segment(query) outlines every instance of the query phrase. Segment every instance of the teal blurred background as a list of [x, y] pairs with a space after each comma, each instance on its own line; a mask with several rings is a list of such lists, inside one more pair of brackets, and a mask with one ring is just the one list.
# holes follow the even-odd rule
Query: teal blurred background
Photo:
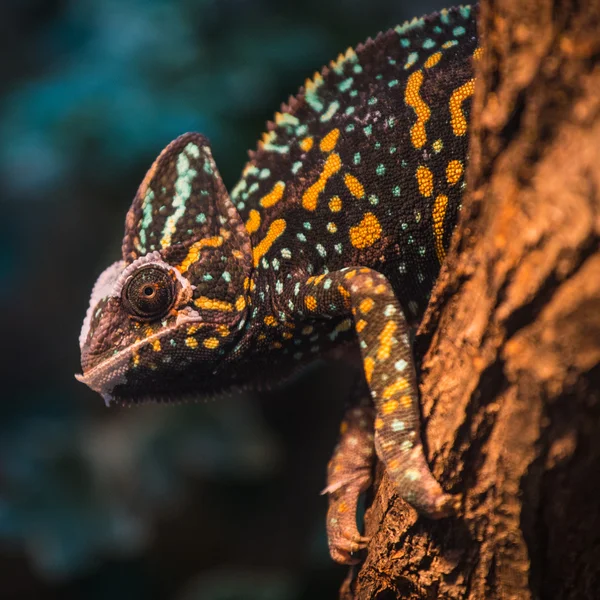
[[286, 600], [334, 598], [347, 570], [328, 559], [324, 525], [326, 502], [318, 493], [324, 485], [326, 463], [334, 444], [348, 384], [342, 369], [319, 366], [286, 388], [205, 405], [106, 410], [101, 399], [72, 378], [79, 369], [78, 335], [93, 282], [104, 267], [118, 258], [125, 213], [143, 175], [161, 148], [183, 131], [198, 130], [210, 137], [217, 163], [230, 190], [272, 113], [317, 69], [351, 45], [407, 19], [444, 7], [440, 1], [346, 0], [309, 0], [293, 3], [270, 0], [3, 0], [0, 6], [0, 328], [0, 599]]

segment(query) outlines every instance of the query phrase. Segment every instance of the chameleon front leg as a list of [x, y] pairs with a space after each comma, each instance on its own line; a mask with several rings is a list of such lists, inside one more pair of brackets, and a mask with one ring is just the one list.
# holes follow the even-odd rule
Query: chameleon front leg
[[328, 495], [327, 532], [330, 554], [336, 562], [344, 564], [355, 564], [360, 561], [351, 555], [366, 547], [369, 538], [361, 536], [357, 528], [356, 517], [357, 507], [360, 495], [368, 489], [372, 482], [372, 470], [374, 455], [373, 432], [374, 412], [369, 392], [364, 383], [364, 376], [360, 375], [360, 379], [354, 390], [350, 407], [346, 410], [340, 429], [340, 437], [328, 466], [327, 479], [327, 486], [322, 493]]
[[336, 317], [352, 314], [360, 346], [365, 376], [375, 407], [375, 449], [402, 497], [419, 511], [433, 518], [440, 518], [453, 512], [457, 502], [454, 497], [445, 493], [432, 475], [425, 459], [419, 433], [420, 426], [416, 378], [406, 319], [390, 284], [383, 274], [368, 268], [346, 268], [339, 271], [297, 282], [294, 289], [294, 302], [302, 317]]

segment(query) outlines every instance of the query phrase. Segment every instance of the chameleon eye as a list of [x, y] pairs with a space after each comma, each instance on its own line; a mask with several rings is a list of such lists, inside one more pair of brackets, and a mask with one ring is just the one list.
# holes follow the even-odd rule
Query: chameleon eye
[[166, 270], [150, 265], [141, 268], [126, 281], [123, 287], [121, 296], [123, 304], [132, 317], [145, 321], [157, 319], [165, 315], [173, 306], [176, 296], [174, 279]]

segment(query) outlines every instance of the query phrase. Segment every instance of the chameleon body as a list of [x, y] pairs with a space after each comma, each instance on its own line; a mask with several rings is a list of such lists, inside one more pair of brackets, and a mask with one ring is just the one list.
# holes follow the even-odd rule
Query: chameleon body
[[422, 317], [456, 223], [463, 191], [470, 105], [474, 87], [474, 61], [480, 56], [476, 34], [476, 7], [460, 7], [406, 23], [350, 49], [317, 74], [275, 116], [249, 160], [238, 183], [228, 195], [218, 173], [207, 140], [199, 134], [184, 134], [163, 150], [144, 179], [127, 214], [121, 260], [107, 269], [95, 285], [80, 339], [83, 374], [77, 377], [103, 395], [107, 403], [126, 404], [212, 395], [226, 389], [260, 385], [282, 379], [315, 359], [332, 352], [347, 357], [356, 378], [355, 389], [328, 472], [329, 509], [327, 526], [332, 557], [348, 564], [368, 541], [358, 533], [355, 518], [357, 498], [369, 485], [375, 450], [402, 497], [427, 516], [440, 517], [452, 512], [456, 500], [444, 492], [429, 471], [420, 442], [418, 393], [408, 331]]

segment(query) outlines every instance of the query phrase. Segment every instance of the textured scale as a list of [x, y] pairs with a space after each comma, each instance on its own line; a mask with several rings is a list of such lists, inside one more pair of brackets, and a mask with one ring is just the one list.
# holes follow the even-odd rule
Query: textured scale
[[[356, 531], [355, 510], [358, 497], [370, 484], [372, 460], [376, 451], [403, 498], [429, 517], [440, 517], [452, 512], [456, 500], [444, 493], [429, 471], [420, 442], [418, 394], [408, 330], [422, 318], [457, 220], [464, 187], [470, 105], [474, 87], [474, 62], [480, 55], [476, 35], [476, 7], [458, 7], [399, 26], [345, 52], [318, 73], [274, 116], [230, 196], [223, 186], [206, 139], [199, 134], [182, 135], [162, 152], [144, 179], [127, 216], [122, 258], [103, 273], [95, 286], [81, 336], [83, 375], [77, 376], [110, 402], [127, 403], [210, 394], [234, 387], [255, 386], [279, 380], [328, 352], [348, 357], [358, 381], [328, 472], [328, 533], [332, 556], [340, 562], [355, 562], [353, 554], [368, 542]], [[353, 362], [358, 349], [360, 369]]]

